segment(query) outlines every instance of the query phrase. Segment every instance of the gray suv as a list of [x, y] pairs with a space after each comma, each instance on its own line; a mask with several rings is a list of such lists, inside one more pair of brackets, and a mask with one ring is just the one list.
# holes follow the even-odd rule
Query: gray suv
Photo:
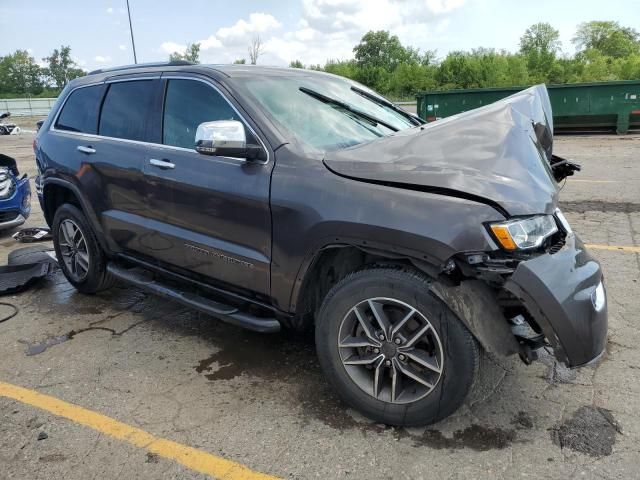
[[178, 62], [99, 70], [68, 84], [37, 136], [35, 150], [39, 171], [38, 192], [63, 273], [78, 290], [91, 295], [121, 281], [175, 300], [238, 326], [262, 332], [314, 329], [318, 356], [326, 377], [344, 401], [375, 420], [395, 425], [424, 425], [447, 417], [461, 405], [478, 372], [480, 355], [519, 355], [525, 363], [535, 360], [538, 348], [552, 349], [556, 358], [572, 368], [597, 360], [606, 346], [607, 310], [602, 271], [558, 209], [558, 182], [580, 167], [553, 154], [553, 124], [546, 87], [536, 86], [499, 102], [427, 125], [368, 88], [344, 78], [306, 70], [235, 65], [209, 66]]

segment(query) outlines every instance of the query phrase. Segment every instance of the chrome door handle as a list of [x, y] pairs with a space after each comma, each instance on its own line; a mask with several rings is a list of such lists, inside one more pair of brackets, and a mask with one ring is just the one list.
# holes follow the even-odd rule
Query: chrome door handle
[[88, 154], [92, 154], [96, 153], [96, 150], [93, 148], [89, 146], [77, 146], [77, 150], [83, 153]]
[[173, 169], [175, 168], [175, 164], [165, 160], [154, 159], [150, 159], [149, 162], [150, 165], [158, 167], [162, 169]]

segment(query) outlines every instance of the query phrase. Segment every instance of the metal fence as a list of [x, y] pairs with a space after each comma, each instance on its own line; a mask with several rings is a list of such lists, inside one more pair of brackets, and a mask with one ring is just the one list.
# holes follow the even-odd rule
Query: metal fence
[[0, 113], [10, 112], [12, 116], [46, 116], [53, 106], [57, 98], [17, 98], [13, 99], [0, 99]]

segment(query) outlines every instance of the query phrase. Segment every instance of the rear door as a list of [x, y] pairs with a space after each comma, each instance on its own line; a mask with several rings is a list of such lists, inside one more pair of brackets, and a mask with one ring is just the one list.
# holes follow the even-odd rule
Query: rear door
[[145, 243], [148, 236], [146, 194], [142, 169], [144, 161], [148, 157], [151, 143], [158, 140], [154, 136], [154, 118], [156, 118], [157, 100], [159, 93], [159, 75], [153, 76], [120, 77], [107, 83], [98, 124], [98, 136], [87, 145], [92, 168], [86, 173], [91, 176], [92, 189], [96, 198], [94, 206], [107, 236], [123, 251], [148, 253], [149, 249]]
[[163, 74], [164, 104], [162, 115], [162, 145], [155, 147], [144, 163], [149, 209], [158, 212], [154, 219], [155, 258], [171, 265], [229, 284], [261, 294], [269, 294], [271, 243], [271, 219], [269, 201], [270, 181], [273, 154], [264, 162], [199, 154], [194, 150], [196, 129], [201, 122], [233, 119], [243, 122], [248, 140], [266, 145], [256, 134], [255, 130], [218, 86], [207, 79], [186, 75], [179, 76]]
[[[99, 111], [105, 88], [105, 84], [99, 83], [81, 86], [73, 90], [66, 99], [46, 135], [39, 135], [39, 145], [48, 164], [56, 170], [56, 175], [78, 186], [83, 193], [88, 197], [89, 203], [93, 205], [98, 198], [96, 190], [92, 187], [92, 180], [95, 176], [90, 173], [93, 163], [93, 157], [83, 151], [95, 143], [96, 139]], [[39, 161], [39, 168], [43, 168]]]

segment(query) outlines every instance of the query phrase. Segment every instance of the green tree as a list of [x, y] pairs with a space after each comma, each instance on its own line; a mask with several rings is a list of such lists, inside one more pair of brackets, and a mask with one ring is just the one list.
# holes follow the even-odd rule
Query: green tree
[[405, 49], [396, 35], [392, 35], [387, 31], [380, 31], [368, 31], [362, 38], [359, 44], [355, 46], [353, 50], [356, 62], [362, 67], [376, 67], [391, 71], [401, 63], [418, 60], [418, 51], [413, 49]]
[[612, 70], [615, 72], [617, 78], [622, 79], [640, 79], [640, 54], [635, 54], [624, 58], [616, 59], [614, 62]]
[[520, 40], [520, 53], [527, 58], [527, 63], [529, 74], [535, 82], [546, 80], [553, 67], [557, 55], [560, 51], [561, 45], [559, 38], [559, 31], [555, 29], [548, 23], [537, 23], [528, 28]]
[[481, 74], [478, 62], [468, 53], [463, 51], [455, 51], [449, 53], [441, 63], [436, 74], [436, 79], [440, 87], [445, 89], [458, 88], [473, 88], [481, 86]]
[[572, 41], [579, 49], [584, 50], [593, 49], [598, 51], [603, 55], [615, 58], [622, 58], [633, 54], [640, 53], [640, 34], [634, 29], [627, 27], [622, 27], [618, 22], [610, 21], [591, 21], [579, 25], [575, 36]]
[[14, 53], [0, 58], [0, 91], [10, 93], [33, 95], [39, 94], [43, 89], [42, 70], [35, 62], [34, 58], [25, 50], [16, 50]]
[[234, 60], [233, 64], [246, 64], [246, 59], [242, 58], [244, 59], [238, 59]]
[[352, 60], [344, 61], [330, 60], [325, 64], [324, 68], [315, 68], [314, 66], [310, 66], [310, 69], [314, 69], [323, 70], [330, 73], [352, 79], [357, 79], [357, 74], [358, 68], [356, 63]]
[[170, 61], [188, 61], [194, 63], [200, 63], [199, 59], [200, 47], [200, 43], [191, 43], [187, 45], [184, 53], [176, 52], [170, 54]]
[[433, 65], [425, 65], [414, 63], [404, 63], [399, 65], [391, 74], [389, 80], [389, 89], [386, 93], [397, 99], [404, 99], [413, 98], [417, 92], [435, 88], [437, 85], [435, 78], [437, 67]]
[[82, 69], [78, 68], [76, 63], [72, 59], [70, 54], [71, 50], [69, 46], [62, 45], [59, 50], [55, 48], [49, 56], [41, 59], [46, 62], [49, 66], [42, 71], [49, 83], [53, 84], [57, 89], [61, 90], [67, 83], [73, 79], [84, 75], [85, 73]]
[[301, 61], [299, 60], [294, 60], [290, 62], [289, 67], [292, 68], [298, 68], [303, 69], [305, 68]]

